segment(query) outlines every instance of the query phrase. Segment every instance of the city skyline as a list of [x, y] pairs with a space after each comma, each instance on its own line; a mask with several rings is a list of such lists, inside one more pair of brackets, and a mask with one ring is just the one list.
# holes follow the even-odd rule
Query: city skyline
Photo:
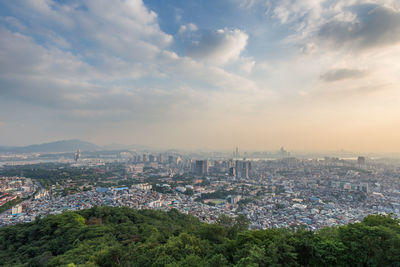
[[111, 143], [134, 144], [183, 149], [234, 150], [236, 146], [251, 151], [276, 150], [283, 146], [291, 151], [347, 151], [389, 153], [400, 152], [400, 115], [399, 100], [400, 66], [400, 2], [392, 0], [319, 0], [271, 1], [267, 0], [177, 1], [88, 1], [34, 0], [28, 1], [7, 1], [0, 4], [0, 145], [26, 145], [76, 138], [102, 145]]

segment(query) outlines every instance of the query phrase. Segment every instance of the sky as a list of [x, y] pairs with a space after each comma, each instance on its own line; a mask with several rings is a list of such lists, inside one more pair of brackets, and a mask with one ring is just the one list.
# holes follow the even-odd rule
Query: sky
[[0, 145], [23, 145], [77, 138], [99, 144], [119, 143], [126, 144], [140, 144], [163, 148], [232, 150], [237, 146], [245, 150], [277, 150], [282, 146], [291, 151], [330, 151], [341, 150], [368, 152], [400, 152], [400, 0], [390, 0], [164, 0], [1, 0], [0, 5]]

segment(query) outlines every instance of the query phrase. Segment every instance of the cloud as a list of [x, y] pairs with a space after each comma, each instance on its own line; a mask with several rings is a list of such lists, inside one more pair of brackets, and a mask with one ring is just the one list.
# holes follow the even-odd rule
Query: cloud
[[255, 0], [239, 0], [238, 3], [241, 8], [249, 9], [253, 7], [255, 3]]
[[[292, 52], [293, 57], [287, 57], [277, 62], [284, 67], [275, 67], [274, 73], [279, 77], [289, 77], [285, 73], [295, 67], [296, 74], [290, 75], [290, 79], [299, 89], [300, 95], [311, 91], [326, 90], [327, 82], [332, 86], [332, 90], [340, 90], [333, 81], [342, 81], [341, 86], [348, 88], [352, 88], [355, 78], [360, 87], [371, 86], [371, 84], [381, 84], [398, 83], [398, 79], [392, 73], [398, 69], [397, 59], [400, 46], [400, 2], [391, 0], [290, 0], [274, 1], [267, 1], [269, 7], [267, 15], [277, 29], [282, 32], [283, 38], [281, 44], [283, 50]], [[286, 80], [279, 79], [277, 84], [280, 88], [284, 84], [289, 87]], [[289, 90], [289, 94], [293, 97], [293, 90]], [[321, 69], [327, 71], [321, 75]]]
[[[388, 0], [379, 0], [375, 1], [363, 0], [289, 0], [275, 1], [271, 0], [266, 2], [268, 7], [267, 15], [271, 18], [276, 20], [281, 25], [289, 26], [291, 34], [285, 40], [291, 44], [302, 45], [305, 47], [314, 42], [320, 45], [328, 44], [335, 48], [348, 48], [362, 50], [381, 46], [392, 45], [400, 41], [400, 5], [398, 1]], [[302, 51], [308, 51], [306, 48]]]
[[361, 78], [365, 76], [366, 75], [366, 71], [354, 69], [334, 69], [336, 70], [331, 70], [325, 73], [320, 76], [321, 80], [325, 81], [326, 82], [333, 82], [348, 79], [352, 79]]
[[351, 6], [350, 8], [355, 16], [355, 19], [351, 21], [344, 21], [335, 19], [322, 25], [318, 32], [318, 37], [322, 40], [327, 41], [336, 46], [349, 45], [359, 49], [363, 49], [394, 44], [400, 41], [400, 12], [393, 9], [382, 6], [371, 4]]
[[[300, 119], [289, 119], [302, 111], [305, 118], [327, 109], [327, 105], [333, 106], [328, 122], [337, 114], [337, 110], [357, 111], [363, 101], [367, 110], [378, 97], [387, 97], [393, 104], [392, 114], [397, 114], [398, 98], [392, 96], [398, 84], [400, 46], [395, 45], [388, 32], [396, 29], [396, 18], [400, 7], [397, 0], [374, 0], [377, 9], [359, 7], [365, 0], [296, 0], [268, 1], [269, 7], [264, 0], [224, 1], [217, 6], [234, 3], [216, 18], [213, 11], [205, 17], [192, 16], [192, 4], [160, 13], [161, 18], [140, 0], [73, 0], [69, 1], [47, 0], [15, 0], [2, 2], [0, 6], [5, 7], [0, 22], [0, 114], [7, 116], [5, 140], [18, 140], [14, 133], [24, 133], [29, 130], [33, 139], [73, 135], [107, 141], [115, 134], [115, 138], [124, 137], [127, 143], [140, 136], [140, 142], [194, 145], [193, 140], [201, 137], [212, 146], [230, 146], [226, 138], [240, 123], [243, 134], [230, 137], [233, 144], [238, 140], [251, 140], [258, 147], [268, 129], [275, 128], [277, 133], [286, 124], [291, 133]], [[381, 32], [368, 33], [369, 25], [378, 25]], [[207, 141], [202, 131], [205, 127], [212, 130]], [[249, 137], [248, 132], [260, 133], [259, 138]], [[160, 138], [160, 133], [168, 133], [172, 138]], [[158, 10], [164, 4], [148, 4]], [[173, 18], [176, 13], [182, 14], [179, 22]], [[236, 27], [240, 15], [241, 29], [224, 27]], [[354, 30], [346, 33], [347, 27], [354, 26]], [[209, 29], [209, 25], [217, 25], [214, 31]], [[268, 8], [268, 19], [262, 16]], [[381, 107], [386, 110], [386, 98]], [[17, 122], [25, 127], [16, 127]], [[374, 38], [381, 41], [373, 43]], [[360, 105], [355, 108], [356, 100]], [[342, 97], [351, 94], [349, 98]]]
[[267, 0], [266, 3], [267, 11], [267, 15], [271, 16], [279, 20], [283, 24], [297, 22], [309, 24], [310, 22], [320, 18], [322, 10], [322, 4], [326, 3], [326, 0], [283, 0], [279, 1], [271, 0]]
[[[187, 57], [181, 57], [168, 49], [173, 37], [161, 31], [157, 21], [157, 15], [145, 7], [141, 1], [118, 1], [111, 4], [107, 1], [98, 6], [96, 1], [73, 1], [62, 4], [53, 1], [27, 2], [32, 11], [28, 12], [19, 1], [10, 2], [11, 8], [21, 7], [15, 10], [17, 20], [4, 19], [5, 22], [25, 23], [24, 27], [14, 27], [0, 26], [0, 75], [0, 102], [12, 101], [22, 105], [22, 110], [34, 107], [50, 110], [53, 115], [71, 123], [86, 120], [110, 122], [120, 120], [135, 122], [170, 120], [178, 120], [183, 117], [189, 117], [194, 110], [205, 110], [208, 100], [220, 91], [240, 94], [244, 90], [255, 90], [256, 86], [254, 82], [216, 66], [211, 66]], [[241, 34], [238, 30], [226, 31], [227, 42]], [[196, 31], [195, 24], [186, 24], [186, 30]], [[54, 17], [60, 17], [61, 22], [49, 23]], [[233, 51], [224, 57], [232, 58], [236, 56]]]
[[228, 29], [224, 28], [213, 32], [209, 32], [203, 35], [200, 40], [193, 43], [188, 47], [188, 55], [193, 58], [217, 64], [224, 64], [231, 60], [237, 59], [241, 53], [245, 48], [247, 44], [248, 39], [248, 35], [242, 31], [238, 29]]
[[20, 31], [27, 31], [27, 27], [20, 22], [19, 20], [14, 17], [10, 16], [6, 16], [4, 17], [0, 17], [0, 22], [1, 22], [10, 26], [10, 28], [14, 28]]
[[241, 60], [241, 64], [240, 69], [245, 72], [248, 73], [250, 73], [253, 69], [256, 63], [253, 59], [249, 58], [242, 58]]
[[180, 34], [182, 34], [188, 31], [190, 32], [197, 31], [198, 29], [198, 28], [195, 24], [191, 23], [183, 25], [181, 25], [178, 32]]
[[[72, 120], [101, 120], [105, 121], [126, 120], [147, 121], [159, 120], [165, 116], [178, 116], [180, 112], [173, 108], [177, 106], [186, 109], [189, 102], [192, 107], [197, 100], [188, 90], [181, 90], [177, 88], [165, 88], [159, 85], [142, 87], [135, 85], [135, 75], [131, 75], [126, 70], [132, 67], [133, 63], [128, 63], [124, 65], [126, 73], [114, 73], [83, 62], [81, 58], [68, 52], [57, 49], [47, 49], [35, 43], [33, 39], [18, 33], [13, 33], [0, 26], [0, 35], [4, 37], [0, 41], [0, 49], [4, 56], [0, 57], [0, 99], [5, 100], [11, 100], [28, 105], [21, 109], [34, 105], [39, 107], [48, 109], [65, 119]], [[120, 84], [119, 80], [125, 77], [131, 77], [133, 81], [126, 84]], [[108, 61], [108, 66], [115, 69], [118, 63]], [[163, 66], [172, 61], [172, 58], [159, 65]], [[181, 61], [177, 56], [174, 60]], [[207, 72], [206, 68], [203, 72]]]
[[[135, 0], [127, 1], [119, 0], [111, 2], [106, 0], [70, 1], [28, 1], [16, 0], [8, 4], [17, 15], [30, 23], [29, 32], [20, 32], [28, 35], [38, 37], [51, 43], [61, 38], [83, 53], [91, 60], [98, 60], [98, 54], [110, 54], [132, 60], [147, 60], [163, 49], [169, 46], [173, 40], [172, 36], [163, 32], [159, 26], [156, 13], [147, 9], [142, 0]], [[56, 37], [56, 32], [63, 36]], [[95, 54], [92, 59], [90, 53]]]
[[74, 77], [74, 79], [82, 79], [93, 73], [93, 68], [88, 64], [82, 61], [82, 58], [70, 52], [61, 50], [57, 48], [48, 49], [35, 43], [31, 37], [18, 33], [12, 32], [0, 26], [0, 34], [3, 38], [0, 39], [0, 48], [3, 53], [0, 59], [0, 77], [9, 79], [16, 78], [32, 77], [34, 76], [39, 77], [46, 76], [54, 78], [62, 79]]

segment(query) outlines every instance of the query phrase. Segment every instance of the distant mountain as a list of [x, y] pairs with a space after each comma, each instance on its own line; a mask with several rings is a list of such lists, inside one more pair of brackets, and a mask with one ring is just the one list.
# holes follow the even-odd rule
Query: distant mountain
[[45, 152], [71, 152], [75, 151], [79, 149], [82, 151], [95, 151], [100, 149], [100, 147], [92, 143], [74, 139], [72, 140], [65, 140], [52, 142], [48, 143], [31, 145], [27, 146], [19, 147], [8, 147], [6, 146], [0, 147], [0, 152], [9, 152], [22, 153]]

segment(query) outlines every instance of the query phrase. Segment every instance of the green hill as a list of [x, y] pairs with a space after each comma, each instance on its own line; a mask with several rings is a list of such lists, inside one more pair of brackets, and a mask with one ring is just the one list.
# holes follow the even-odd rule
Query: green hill
[[174, 210], [166, 212], [147, 210], [135, 210], [128, 208], [96, 207], [78, 212], [66, 212], [60, 215], [51, 215], [26, 224], [5, 227], [0, 229], [0, 265], [5, 266], [178, 266], [324, 266], [400, 266], [400, 221], [389, 216], [373, 215], [366, 217], [362, 222], [334, 228], [325, 228], [315, 232], [302, 229], [289, 229], [247, 230], [247, 220], [242, 217], [235, 222], [225, 216], [220, 218], [217, 224], [204, 224], [193, 217], [181, 214]]

